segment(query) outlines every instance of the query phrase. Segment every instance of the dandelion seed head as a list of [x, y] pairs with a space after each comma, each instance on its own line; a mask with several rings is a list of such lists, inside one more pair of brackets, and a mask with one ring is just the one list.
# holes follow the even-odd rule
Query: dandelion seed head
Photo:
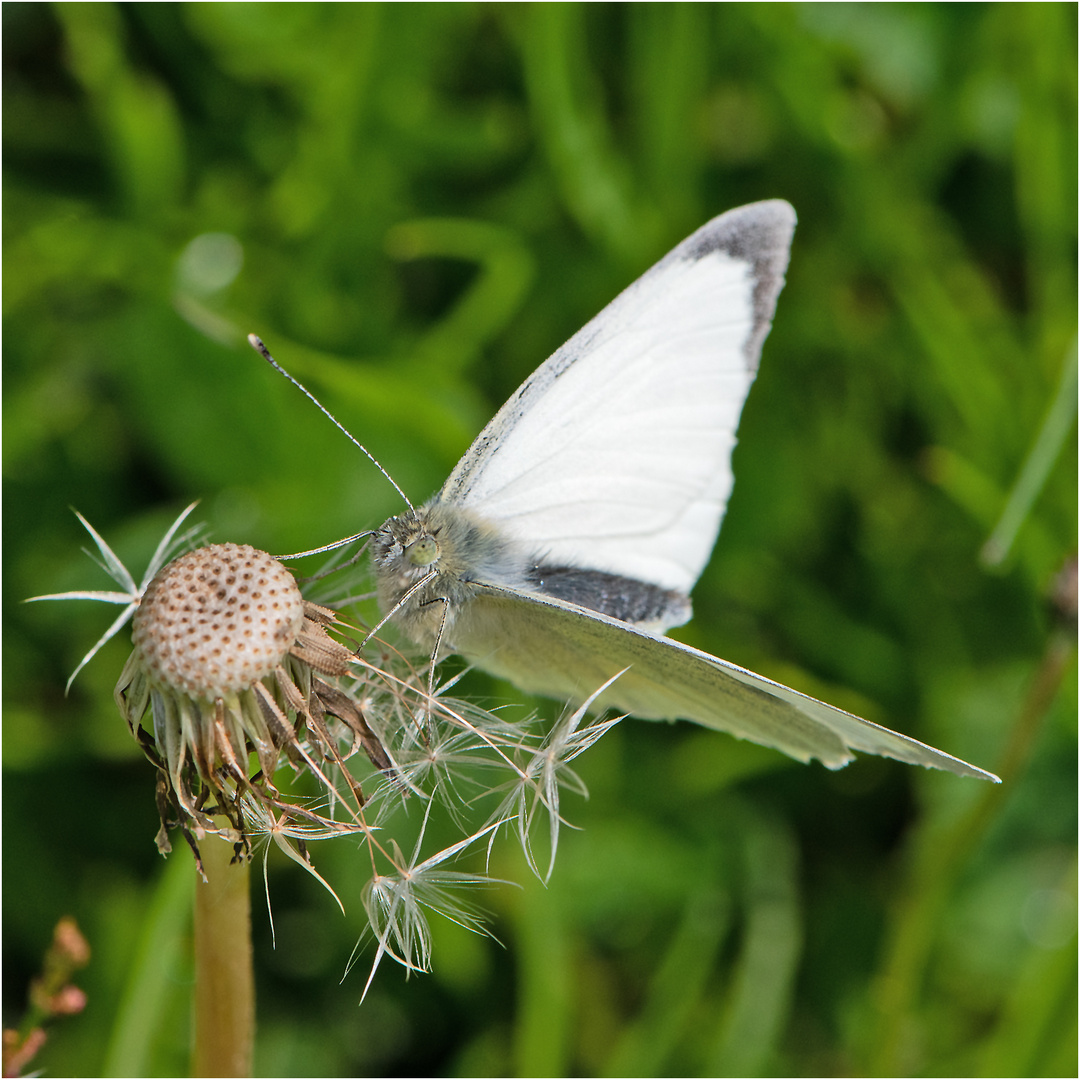
[[[170, 830], [179, 826], [199, 860], [197, 839], [214, 832], [235, 843], [237, 858], [250, 855], [249, 831], [272, 833], [275, 843], [314, 874], [302, 843], [311, 835], [332, 836], [369, 832], [361, 786], [344, 762], [362, 747], [376, 769], [387, 771], [393, 766], [350, 691], [352, 651], [329, 633], [345, 625], [334, 610], [304, 599], [291, 573], [277, 559], [248, 545], [216, 544], [190, 551], [165, 565], [174, 547], [191, 540], [198, 530], [176, 536], [194, 503], [178, 517], [159, 544], [139, 585], [106, 542], [80, 514], [100, 553], [100, 564], [123, 591], [79, 591], [38, 596], [35, 600], [92, 599], [124, 604], [124, 609], [78, 666], [76, 674], [133, 615], [133, 649], [114, 689], [114, 699], [130, 731], [159, 772], [156, 796], [161, 824], [156, 840], [162, 854], [171, 851]], [[286, 760], [294, 773], [310, 772], [324, 791], [316, 803], [278, 788], [278, 766]]]
[[292, 575], [269, 555], [248, 545], [225, 543], [201, 548], [179, 557], [158, 573], [148, 585], [133, 619], [133, 639], [153, 682], [202, 700], [212, 700], [247, 688], [273, 672], [296, 640], [304, 620], [304, 601]]

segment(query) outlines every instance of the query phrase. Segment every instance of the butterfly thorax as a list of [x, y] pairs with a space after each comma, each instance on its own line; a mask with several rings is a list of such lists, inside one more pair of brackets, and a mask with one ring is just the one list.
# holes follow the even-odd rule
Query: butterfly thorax
[[440, 638], [445, 648], [454, 644], [454, 623], [481, 587], [493, 585], [548, 596], [660, 633], [689, 619], [691, 605], [686, 595], [624, 576], [588, 568], [551, 565], [472, 511], [434, 500], [418, 510], [392, 517], [373, 536], [373, 561], [380, 605], [417, 645], [431, 649]]
[[441, 632], [444, 644], [450, 644], [455, 615], [469, 603], [481, 582], [517, 588], [527, 587], [530, 561], [524, 549], [484, 520], [466, 510], [433, 501], [423, 507], [391, 518], [373, 535], [372, 553], [379, 603], [417, 644], [432, 649]]

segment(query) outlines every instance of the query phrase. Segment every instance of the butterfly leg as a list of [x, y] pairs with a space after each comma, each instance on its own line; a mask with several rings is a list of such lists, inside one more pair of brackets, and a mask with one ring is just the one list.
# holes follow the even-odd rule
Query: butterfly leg
[[434, 604], [440, 604], [442, 608], [442, 613], [439, 620], [430, 657], [428, 668], [428, 684], [425, 710], [426, 714], [424, 725], [429, 731], [433, 723], [431, 704], [435, 697], [434, 685], [436, 669], [443, 637], [445, 630], [450, 603], [447, 597], [434, 597], [422, 603], [422, 608]]

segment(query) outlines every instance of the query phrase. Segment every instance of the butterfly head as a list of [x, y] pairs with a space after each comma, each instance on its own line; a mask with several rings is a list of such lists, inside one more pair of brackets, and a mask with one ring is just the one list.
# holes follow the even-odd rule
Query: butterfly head
[[404, 591], [435, 569], [440, 557], [440, 542], [420, 512], [410, 510], [387, 520], [373, 535], [372, 544], [373, 560], [380, 582], [388, 578]]

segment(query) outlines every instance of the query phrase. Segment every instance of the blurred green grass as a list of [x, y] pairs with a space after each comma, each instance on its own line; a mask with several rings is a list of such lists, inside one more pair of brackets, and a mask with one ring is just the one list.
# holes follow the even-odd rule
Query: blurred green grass
[[[140, 570], [167, 522], [194, 497], [215, 538], [296, 551], [372, 526], [398, 507], [393, 491], [346, 441], [242, 343], [254, 330], [380, 459], [414, 500], [433, 492], [484, 421], [543, 358], [668, 248], [716, 212], [762, 197], [787, 197], [801, 215], [787, 285], [740, 431], [735, 492], [716, 554], [696, 592], [691, 642], [991, 768], [1011, 768], [1000, 791], [871, 759], [832, 775], [690, 727], [623, 723], [579, 761], [593, 797], [565, 810], [583, 832], [565, 835], [550, 888], [533, 882], [509, 846], [495, 851], [496, 874], [524, 882], [486, 895], [502, 946], [438, 925], [433, 975], [408, 981], [386, 967], [362, 1009], [358, 975], [338, 981], [362, 924], [357, 896], [346, 920], [300, 872], [270, 860], [278, 947], [256, 907], [260, 1026], [257, 1068], [265, 1075], [450, 1074], [583, 1075], [1066, 1075], [1076, 1073], [1076, 621], [1055, 622], [1046, 594], [1077, 543], [1075, 393], [1031, 478], [1023, 469], [1069, 370], [1076, 332], [1076, 8], [1072, 5], [615, 5], [29, 4], [4, 4], [4, 1025], [13, 1023], [57, 917], [74, 914], [94, 947], [87, 1012], [59, 1026], [38, 1061], [52, 1075], [185, 1072], [188, 1024], [183, 905], [154, 848], [153, 778], [115, 713], [110, 692], [127, 650], [114, 641], [63, 697], [64, 680], [108, 620], [92, 605], [20, 606], [26, 595], [104, 584], [83, 554], [74, 505]], [[1023, 472], [1025, 514], [1002, 566], [987, 569], [978, 557]], [[357, 851], [326, 844], [315, 859], [348, 903], [362, 882]]]

